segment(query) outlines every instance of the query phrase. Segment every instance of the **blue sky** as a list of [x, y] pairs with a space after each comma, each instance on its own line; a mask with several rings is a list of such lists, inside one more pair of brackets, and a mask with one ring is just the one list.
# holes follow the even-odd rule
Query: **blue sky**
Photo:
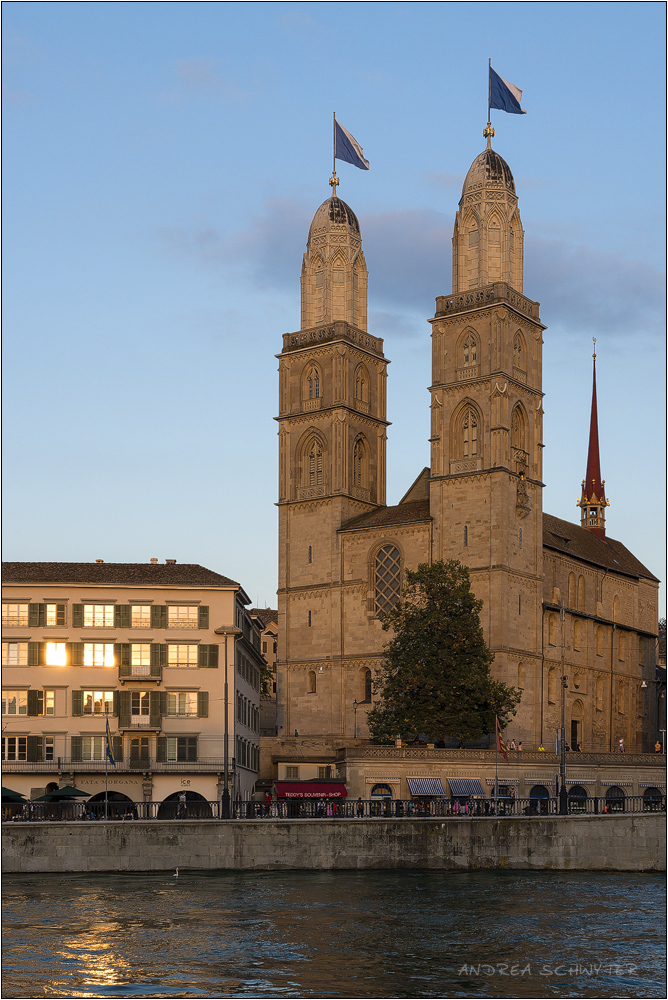
[[282, 333], [299, 327], [299, 273], [310, 219], [329, 192], [332, 110], [364, 147], [369, 173], [339, 163], [340, 194], [359, 216], [369, 275], [370, 331], [384, 338], [389, 369], [388, 503], [396, 503], [429, 458], [430, 326], [435, 296], [451, 292], [451, 229], [464, 175], [485, 141], [488, 56], [498, 72], [524, 90], [525, 117], [492, 112], [496, 147], [514, 171], [526, 236], [524, 293], [539, 301], [544, 324], [545, 511], [578, 522], [576, 503], [585, 469], [591, 387], [592, 336], [596, 338], [602, 473], [609, 499], [608, 530], [664, 580], [664, 122], [664, 4], [653, 3], [4, 3], [4, 70], [4, 559], [148, 561], [152, 556], [202, 564], [241, 581], [254, 602], [276, 605], [277, 361]]

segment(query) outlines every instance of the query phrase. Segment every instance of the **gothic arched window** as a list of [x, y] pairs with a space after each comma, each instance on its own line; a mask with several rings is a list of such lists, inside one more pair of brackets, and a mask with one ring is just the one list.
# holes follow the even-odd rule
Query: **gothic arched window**
[[459, 451], [461, 459], [476, 458], [479, 454], [479, 435], [480, 425], [479, 416], [476, 410], [473, 406], [467, 406], [461, 414], [459, 424]]
[[367, 449], [363, 438], [359, 438], [355, 443], [353, 450], [353, 485], [357, 487], [364, 488], [368, 488], [368, 470]]
[[549, 620], [549, 628], [548, 641], [550, 645], [558, 646], [559, 620], [557, 614], [551, 614]]
[[310, 400], [320, 398], [321, 394], [321, 378], [319, 369], [313, 364], [306, 372], [304, 384], [304, 397]]
[[571, 572], [568, 578], [568, 608], [576, 608], [576, 581], [575, 574]]
[[465, 337], [461, 345], [460, 352], [460, 367], [469, 367], [478, 364], [478, 341], [476, 336], [473, 332], [469, 332]]
[[307, 693], [316, 693], [317, 680], [315, 671], [308, 671], [307, 682]]
[[577, 591], [577, 608], [580, 612], [585, 610], [585, 581], [583, 576], [579, 576], [578, 580]]
[[371, 702], [372, 698], [372, 679], [371, 670], [367, 668], [362, 668], [360, 671], [360, 700], [365, 703]]
[[513, 409], [511, 428], [511, 441], [512, 447], [521, 451], [526, 452], [526, 421], [522, 407], [518, 405]]
[[325, 465], [326, 451], [325, 444], [319, 435], [313, 431], [302, 445], [301, 456], [301, 488], [312, 489], [322, 488], [325, 484]]
[[619, 622], [620, 618], [620, 601], [619, 597], [615, 594], [613, 601], [613, 621]]
[[525, 685], [525, 669], [524, 665], [521, 661], [518, 665], [518, 681], [517, 685], [519, 689], [524, 689]]
[[364, 365], [359, 365], [355, 373], [355, 400], [362, 402], [369, 402], [369, 377], [367, 369]]
[[513, 348], [513, 362], [514, 366], [522, 371], [526, 371], [526, 350], [522, 334], [518, 331], [514, 337]]
[[603, 626], [598, 626], [596, 634], [596, 651], [597, 655], [603, 655], [605, 650], [605, 632]]
[[575, 650], [580, 650], [582, 647], [582, 625], [580, 621], [575, 621], [573, 628], [573, 646]]
[[379, 549], [376, 555], [374, 579], [375, 585], [375, 602], [377, 611], [389, 611], [397, 601], [400, 595], [401, 585], [401, 557], [398, 549], [393, 544], [386, 544]]
[[622, 631], [619, 635], [618, 646], [618, 659], [622, 661], [626, 660], [626, 651], [627, 641], [626, 636]]
[[556, 703], [557, 681], [556, 668], [551, 667], [548, 672], [548, 702], [552, 703]]

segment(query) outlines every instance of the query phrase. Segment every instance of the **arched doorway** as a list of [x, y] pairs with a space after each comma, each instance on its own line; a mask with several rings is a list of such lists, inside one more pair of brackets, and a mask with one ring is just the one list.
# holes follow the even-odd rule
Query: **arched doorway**
[[586, 812], [588, 795], [586, 790], [583, 786], [575, 784], [569, 789], [568, 796], [568, 808], [570, 813], [582, 813]]
[[213, 818], [212, 810], [208, 801], [199, 793], [190, 790], [171, 793], [161, 803], [158, 810], [157, 819], [174, 819], [178, 818], [189, 819], [206, 819]]
[[643, 810], [648, 811], [665, 811], [665, 805], [664, 796], [658, 787], [647, 787], [643, 795]]
[[571, 711], [570, 746], [572, 751], [577, 751], [580, 747], [583, 737], [584, 704], [580, 699], [576, 699], [573, 703]]
[[548, 788], [543, 785], [534, 785], [531, 789], [529, 794], [530, 802], [529, 812], [534, 813], [547, 814], [549, 810], [549, 804], [550, 794]]
[[606, 792], [605, 798], [606, 808], [606, 812], [623, 812], [625, 808], [625, 794], [622, 788], [618, 786], [610, 786]]
[[[111, 790], [107, 794], [107, 803], [106, 818], [113, 819], [136, 819], [138, 815], [134, 801], [123, 793]], [[85, 805], [86, 812], [91, 818], [100, 819], [105, 818], [105, 792], [99, 792], [89, 798]]]

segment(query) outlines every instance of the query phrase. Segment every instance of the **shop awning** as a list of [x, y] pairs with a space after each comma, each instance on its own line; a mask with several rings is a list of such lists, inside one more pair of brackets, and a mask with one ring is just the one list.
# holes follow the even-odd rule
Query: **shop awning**
[[436, 778], [412, 778], [408, 777], [407, 782], [411, 795], [436, 796], [445, 796], [445, 792], [441, 780]]
[[347, 790], [344, 782], [283, 781], [276, 781], [275, 785], [278, 798], [304, 799], [319, 798], [347, 798]]
[[448, 783], [450, 788], [451, 796], [455, 798], [471, 796], [483, 796], [486, 795], [479, 779], [455, 778], [448, 778]]

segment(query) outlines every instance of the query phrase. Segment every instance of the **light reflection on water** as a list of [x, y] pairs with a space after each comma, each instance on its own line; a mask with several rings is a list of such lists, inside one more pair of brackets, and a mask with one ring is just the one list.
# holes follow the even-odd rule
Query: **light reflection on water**
[[487, 872], [464, 873], [340, 871], [263, 873], [207, 872], [172, 874], [33, 876], [4, 877], [3, 998], [80, 997], [552, 997], [665, 997], [663, 975], [664, 878], [655, 874]]

